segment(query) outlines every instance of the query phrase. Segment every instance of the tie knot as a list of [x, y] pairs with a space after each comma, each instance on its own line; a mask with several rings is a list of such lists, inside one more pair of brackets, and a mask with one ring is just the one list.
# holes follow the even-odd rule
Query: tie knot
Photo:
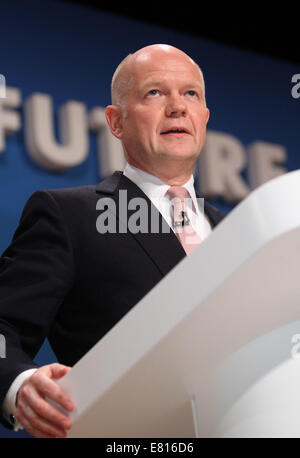
[[182, 200], [188, 197], [189, 195], [189, 193], [186, 188], [179, 186], [172, 186], [168, 189], [167, 193], [170, 197], [171, 199], [178, 198], [181, 200]]

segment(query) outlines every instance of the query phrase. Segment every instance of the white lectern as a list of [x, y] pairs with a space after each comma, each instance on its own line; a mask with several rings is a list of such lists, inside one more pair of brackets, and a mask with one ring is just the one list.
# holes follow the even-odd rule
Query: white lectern
[[268, 182], [250, 194], [222, 221], [208, 238], [188, 257], [183, 260], [101, 340], [85, 355], [59, 383], [74, 399], [77, 407], [72, 415], [73, 425], [67, 437], [300, 437], [300, 336], [300, 171], [294, 171]]

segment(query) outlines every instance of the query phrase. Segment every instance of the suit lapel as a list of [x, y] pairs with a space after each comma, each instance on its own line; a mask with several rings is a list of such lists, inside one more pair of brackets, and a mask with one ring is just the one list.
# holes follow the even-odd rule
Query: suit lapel
[[207, 202], [203, 195], [196, 191], [196, 197], [199, 198], [204, 198], [204, 212], [207, 217], [208, 218], [212, 228], [214, 228], [226, 215], [218, 209]]
[[[114, 200], [116, 207], [116, 212], [117, 226], [120, 219], [123, 227], [129, 227], [129, 232], [136, 240], [155, 264], [162, 274], [164, 276], [182, 259], [186, 256], [185, 252], [183, 248], [175, 235], [156, 208], [140, 188], [120, 172], [115, 172], [112, 176], [103, 181], [96, 186], [96, 192], [103, 195], [110, 195]], [[142, 198], [147, 205], [148, 218], [147, 231], [143, 232], [133, 233], [130, 229], [130, 219], [137, 210], [127, 210], [127, 215], [119, 209], [120, 198], [120, 191], [127, 191], [127, 204], [133, 199]], [[151, 232], [151, 223], [154, 220], [159, 222], [159, 232], [155, 233]]]

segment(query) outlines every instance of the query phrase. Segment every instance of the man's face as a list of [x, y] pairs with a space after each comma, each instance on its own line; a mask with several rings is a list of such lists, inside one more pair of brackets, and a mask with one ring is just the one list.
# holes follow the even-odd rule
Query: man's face
[[184, 53], [168, 52], [159, 52], [149, 55], [142, 55], [133, 63], [132, 68], [134, 83], [127, 96], [125, 108], [121, 118], [121, 128], [119, 137], [123, 143], [126, 159], [134, 165], [151, 173], [167, 163], [176, 161], [189, 163], [193, 166], [204, 144], [209, 111], [206, 107], [203, 92], [203, 84], [199, 69]]

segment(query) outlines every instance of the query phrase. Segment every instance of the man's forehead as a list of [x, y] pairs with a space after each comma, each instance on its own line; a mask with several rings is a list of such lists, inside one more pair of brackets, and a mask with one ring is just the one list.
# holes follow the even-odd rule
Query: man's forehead
[[132, 69], [132, 75], [134, 76], [136, 83], [144, 84], [149, 81], [163, 81], [174, 80], [181, 81], [190, 80], [190, 82], [199, 82], [199, 84], [203, 85], [203, 78], [200, 69], [193, 61], [176, 59], [170, 57], [161, 61], [148, 59], [136, 62]]
[[161, 65], [146, 66], [145, 68], [140, 67], [134, 74], [135, 84], [140, 87], [145, 87], [151, 85], [166, 85], [175, 83], [176, 84], [185, 86], [190, 85], [198, 86], [203, 88], [203, 78], [200, 69], [196, 65], [190, 66], [171, 66], [166, 62]]
[[133, 63], [133, 71], [140, 72], [145, 71], [165, 71], [176, 72], [180, 71], [182, 72], [199, 70], [199, 69], [193, 60], [183, 53], [163, 53], [158, 51], [156, 52], [148, 53], [144, 53], [134, 58]]
[[202, 88], [203, 84], [200, 74], [190, 75], [184, 72], [174, 71], [176, 72], [169, 72], [167, 73], [163, 71], [156, 72], [152, 72], [148, 74], [145, 78], [141, 78], [135, 82], [141, 87], [156, 86], [170, 85], [175, 84], [185, 86], [198, 86]]

